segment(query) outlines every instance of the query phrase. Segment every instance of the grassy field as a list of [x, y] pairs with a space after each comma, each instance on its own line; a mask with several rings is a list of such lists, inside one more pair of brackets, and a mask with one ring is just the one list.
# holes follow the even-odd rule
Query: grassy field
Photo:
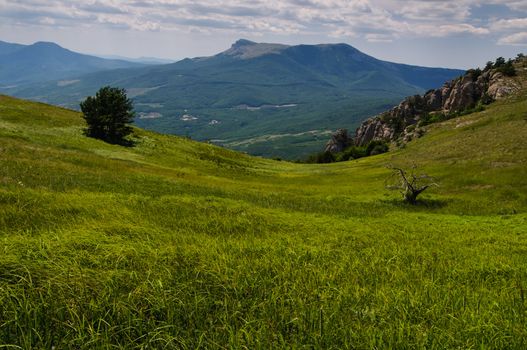
[[[527, 94], [491, 105], [486, 111], [431, 126], [427, 134], [403, 149], [378, 156], [328, 165], [306, 165], [260, 159], [185, 139], [136, 130], [136, 147], [115, 146], [82, 136], [82, 119], [76, 112], [0, 96], [0, 348], [17, 349], [170, 348], [185, 349], [259, 349], [288, 348], [295, 349], [390, 348], [525, 349], [527, 345]], [[385, 190], [386, 164], [408, 166], [414, 163], [440, 180], [440, 187], [425, 193], [420, 206], [403, 205], [398, 194]]]

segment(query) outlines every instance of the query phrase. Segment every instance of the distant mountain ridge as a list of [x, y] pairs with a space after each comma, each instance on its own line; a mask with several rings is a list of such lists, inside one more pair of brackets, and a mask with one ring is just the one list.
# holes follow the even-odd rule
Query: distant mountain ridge
[[462, 74], [462, 70], [410, 66], [383, 61], [367, 55], [347, 44], [289, 45], [254, 42], [242, 39], [234, 43], [229, 49], [210, 57], [188, 58], [172, 64], [96, 72], [70, 77], [67, 84], [57, 82], [36, 83], [1, 91], [9, 94], [74, 108], [88, 95], [93, 95], [102, 85], [122, 86], [134, 100], [137, 114], [136, 125], [161, 132], [186, 135], [199, 140], [210, 140], [221, 145], [258, 155], [298, 158], [315, 151], [323, 145], [326, 134], [340, 125], [351, 129], [357, 127], [365, 118], [390, 108], [406, 96], [420, 93]]
[[154, 57], [147, 57], [143, 56], [134, 58], [130, 57], [123, 56], [117, 55], [96, 55], [96, 57], [99, 57], [105, 59], [117, 60], [121, 60], [129, 62], [144, 64], [149, 65], [154, 65], [169, 64], [174, 63], [178, 60], [169, 59]]
[[74, 76], [98, 71], [125, 68], [140, 67], [144, 65], [122, 60], [106, 59], [74, 52], [66, 49], [52, 42], [37, 42], [31, 45], [25, 45], [9, 43], [0, 41], [0, 85], [25, 84], [67, 78]]

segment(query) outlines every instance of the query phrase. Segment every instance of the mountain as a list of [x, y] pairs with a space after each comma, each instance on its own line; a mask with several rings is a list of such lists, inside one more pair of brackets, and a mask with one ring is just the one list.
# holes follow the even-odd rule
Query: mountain
[[0, 56], [6, 55], [15, 52], [24, 47], [24, 45], [14, 43], [10, 43], [2, 41], [0, 41]]
[[46, 42], [38, 42], [31, 45], [23, 45], [0, 42], [0, 86], [11, 85], [16, 85], [62, 79], [71, 78], [71, 77], [93, 72], [120, 68], [141, 67], [141, 64], [129, 62], [121, 60], [110, 60], [78, 53], [65, 49], [54, 43]]
[[105, 85], [124, 87], [134, 100], [138, 116], [136, 122], [138, 126], [162, 132], [189, 136], [199, 140], [210, 140], [215, 143], [257, 155], [299, 158], [320, 148], [329, 133], [339, 125], [354, 129], [363, 120], [392, 106], [406, 96], [421, 93], [463, 73], [459, 70], [410, 66], [382, 61], [369, 56], [346, 44], [301, 45], [295, 46], [251, 42], [247, 40], [239, 40], [229, 49], [214, 56], [187, 59], [168, 65], [98, 72], [71, 78], [69, 82], [49, 82], [2, 90], [7, 93], [76, 109], [80, 101]]
[[[45, 349], [198, 349], [524, 349], [526, 344], [527, 232], [527, 71], [522, 71], [523, 89], [488, 106], [487, 110], [433, 124], [424, 136], [408, 143], [404, 149], [347, 162], [324, 165], [301, 164], [258, 158], [185, 138], [135, 129], [135, 147], [114, 146], [82, 135], [83, 123], [80, 113], [43, 104], [0, 96], [0, 335], [2, 348]], [[405, 205], [399, 193], [386, 190], [386, 181], [391, 175], [386, 163], [408, 169], [417, 164], [419, 171], [435, 177], [440, 186], [424, 192], [420, 205]]]
[[153, 65], [168, 64], [173, 63], [177, 60], [173, 60], [155, 57], [142, 57], [134, 58], [117, 55], [100, 55], [97, 57], [100, 57], [106, 59], [113, 59], [122, 60], [130, 62], [145, 64], [149, 65]]

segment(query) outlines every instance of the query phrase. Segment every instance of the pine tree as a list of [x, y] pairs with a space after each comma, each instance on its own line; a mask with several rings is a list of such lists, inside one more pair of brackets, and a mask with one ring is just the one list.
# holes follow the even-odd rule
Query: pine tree
[[85, 131], [87, 136], [100, 139], [110, 143], [122, 144], [126, 143], [125, 137], [133, 132], [129, 124], [133, 122], [134, 115], [132, 101], [126, 95], [126, 91], [120, 88], [105, 86], [98, 91], [94, 97], [90, 96], [84, 101], [80, 105], [83, 116], [88, 125]]

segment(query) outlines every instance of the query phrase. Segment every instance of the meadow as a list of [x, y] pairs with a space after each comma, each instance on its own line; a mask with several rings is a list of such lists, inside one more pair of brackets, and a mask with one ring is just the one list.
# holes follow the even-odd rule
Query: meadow
[[[77, 112], [1, 96], [0, 105], [0, 349], [145, 349], [149, 348], [200, 349], [373, 349], [398, 348], [523, 349], [527, 347], [527, 97], [525, 93], [491, 105], [484, 111], [429, 126], [428, 134], [403, 148], [382, 155], [326, 165], [279, 162], [251, 156], [178, 137], [135, 130], [135, 148], [112, 145], [82, 136], [82, 119]], [[384, 183], [390, 173], [387, 164], [409, 167], [413, 164], [438, 179], [440, 186], [425, 193], [417, 206], [403, 204], [398, 193], [385, 190]]]

